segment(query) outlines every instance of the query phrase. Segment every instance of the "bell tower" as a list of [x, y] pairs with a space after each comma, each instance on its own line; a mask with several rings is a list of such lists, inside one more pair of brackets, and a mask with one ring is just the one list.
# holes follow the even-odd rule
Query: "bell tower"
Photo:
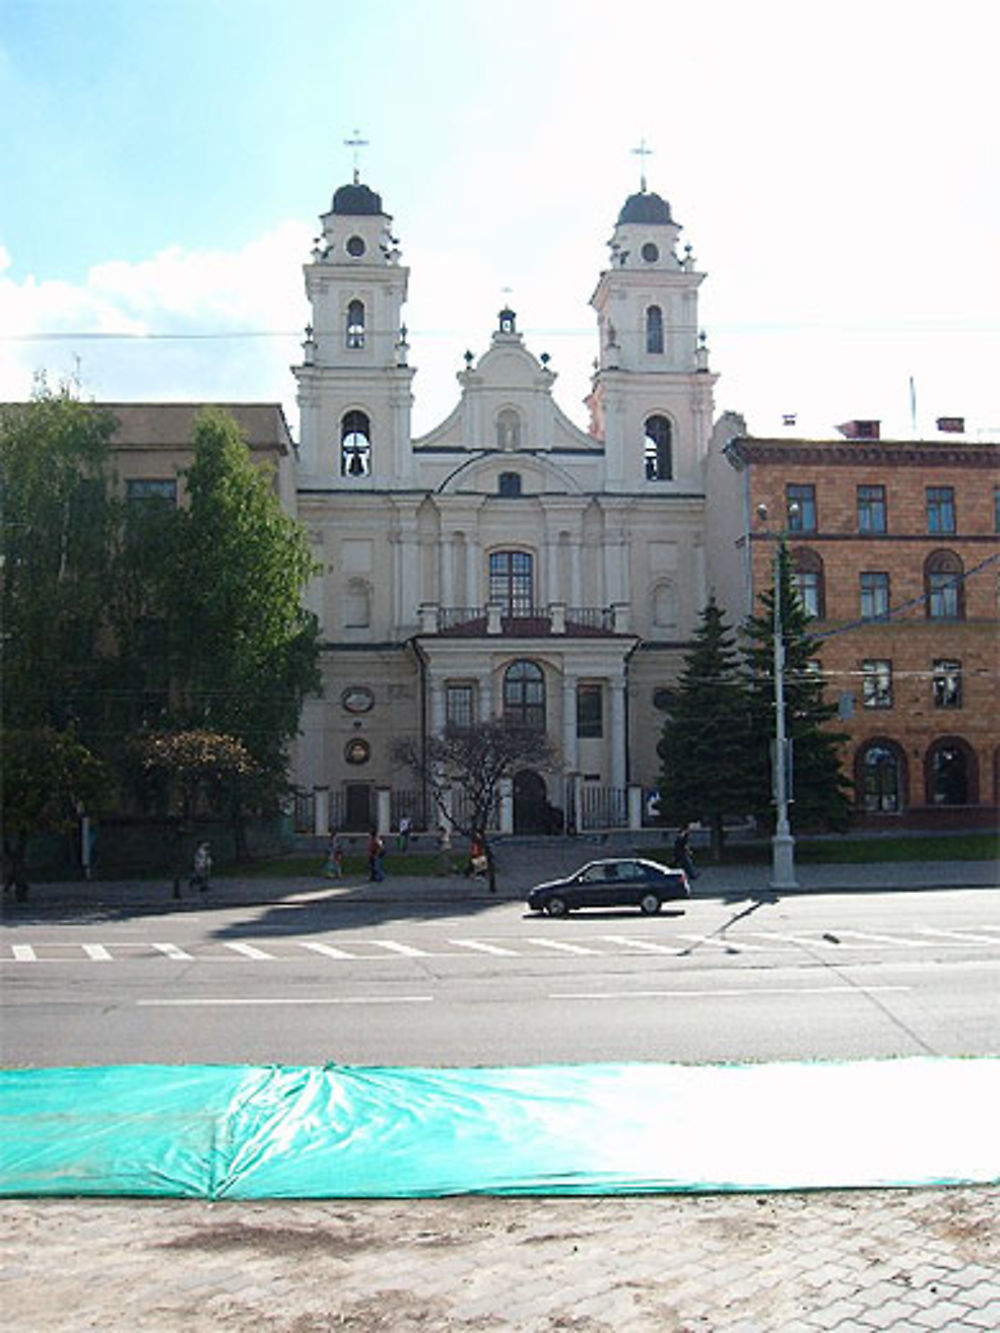
[[612, 491], [667, 493], [702, 486], [702, 463], [708, 448], [712, 423], [714, 375], [708, 372], [708, 352], [698, 331], [698, 289], [705, 275], [696, 270], [690, 246], [679, 256], [676, 249], [681, 226], [673, 219], [669, 203], [657, 194], [647, 191], [644, 175], [640, 192], [630, 196], [621, 209], [609, 244], [610, 266], [602, 272], [590, 303], [597, 312], [600, 346], [589, 403], [592, 418], [591, 433], [605, 441], [606, 487]]
[[411, 381], [406, 330], [400, 318], [407, 294], [408, 269], [400, 265], [400, 251], [378, 194], [360, 181], [356, 167], [353, 181], [335, 191], [330, 210], [320, 217], [322, 230], [303, 273], [312, 316], [303, 345], [303, 362], [295, 368], [301, 417], [300, 484], [328, 489], [390, 489], [409, 484], [413, 464], [410, 443]]

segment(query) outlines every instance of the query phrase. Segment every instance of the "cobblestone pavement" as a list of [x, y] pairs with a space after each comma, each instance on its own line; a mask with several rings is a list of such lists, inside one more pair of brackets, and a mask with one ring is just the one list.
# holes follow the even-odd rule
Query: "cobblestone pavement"
[[458, 1330], [571, 1331], [575, 1333], [808, 1333], [883, 1330], [905, 1333], [1000, 1330], [1000, 1190], [964, 1187], [947, 1189], [583, 1198], [455, 1198], [442, 1200], [215, 1203], [186, 1201], [37, 1199], [0, 1201], [1, 1327], [23, 1333], [71, 1333], [92, 1329], [146, 1333], [257, 1329], [265, 1333], [320, 1333], [345, 1327], [359, 1333]]

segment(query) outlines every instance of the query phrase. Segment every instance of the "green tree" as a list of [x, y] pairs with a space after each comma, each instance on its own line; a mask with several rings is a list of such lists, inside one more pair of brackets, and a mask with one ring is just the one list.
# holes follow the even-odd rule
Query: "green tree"
[[30, 837], [40, 832], [65, 832], [73, 827], [82, 809], [93, 815], [105, 808], [109, 795], [108, 774], [103, 764], [69, 731], [58, 731], [45, 725], [25, 728], [4, 728], [0, 745], [3, 778], [2, 793], [4, 873], [4, 891], [12, 887], [19, 902], [28, 897], [27, 852]]
[[61, 731], [72, 721], [85, 740], [100, 728], [101, 697], [109, 647], [104, 631], [113, 572], [108, 557], [116, 509], [108, 494], [109, 442], [116, 423], [107, 411], [75, 401], [67, 392], [51, 393], [42, 383], [31, 402], [0, 409], [0, 482], [2, 486], [2, 576], [0, 580], [0, 613], [2, 617], [3, 721], [13, 727], [51, 726]]
[[225, 412], [211, 409], [199, 415], [194, 432], [194, 461], [187, 475], [189, 507], [178, 512], [172, 561], [161, 570], [156, 605], [161, 614], [170, 667], [171, 711], [176, 730], [201, 729], [241, 741], [256, 766], [254, 776], [232, 784], [230, 796], [239, 857], [245, 854], [242, 820], [250, 807], [276, 798], [287, 781], [288, 746], [297, 732], [304, 697], [320, 690], [317, 619], [301, 607], [301, 593], [315, 570], [304, 529], [283, 510], [267, 471], [254, 463], [236, 422]]
[[712, 598], [704, 609], [691, 651], [687, 655], [664, 725], [659, 749], [662, 759], [660, 784], [661, 814], [668, 822], [681, 824], [695, 819], [709, 823], [712, 859], [720, 858], [724, 842], [724, 816], [744, 813], [752, 804], [750, 704], [734, 635], [725, 622], [723, 612]]
[[[809, 617], [803, 607], [792, 578], [791, 560], [784, 541], [778, 545], [776, 565], [784, 655], [785, 732], [791, 743], [790, 822], [798, 830], [822, 827], [841, 829], [847, 825], [850, 808], [850, 785], [841, 769], [841, 750], [848, 736], [831, 725], [838, 714], [838, 705], [825, 700], [823, 676], [818, 664], [821, 641], [808, 632]], [[774, 825], [774, 807], [769, 756], [775, 736], [774, 619], [774, 587], [761, 594], [759, 615], [749, 617], [744, 626], [746, 663], [750, 674], [751, 719], [756, 759], [753, 776], [756, 795], [753, 812], [763, 821]]]
[[449, 789], [462, 791], [465, 799], [460, 808], [464, 815], [452, 809], [451, 824], [461, 834], [470, 838], [481, 837], [488, 866], [489, 890], [496, 892], [495, 858], [487, 834], [498, 800], [501, 780], [514, 777], [521, 768], [555, 769], [558, 765], [557, 752], [545, 732], [510, 724], [501, 719], [491, 719], [466, 728], [447, 728], [443, 734], [428, 736], [423, 743], [413, 738], [398, 738], [390, 748], [394, 762], [410, 770], [428, 791], [442, 826], [446, 824], [447, 796]]

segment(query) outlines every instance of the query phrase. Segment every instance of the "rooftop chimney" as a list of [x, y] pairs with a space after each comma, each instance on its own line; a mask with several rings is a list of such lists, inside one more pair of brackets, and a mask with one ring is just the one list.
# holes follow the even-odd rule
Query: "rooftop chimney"
[[878, 440], [880, 436], [880, 420], [851, 420], [835, 427], [845, 438], [853, 440]]

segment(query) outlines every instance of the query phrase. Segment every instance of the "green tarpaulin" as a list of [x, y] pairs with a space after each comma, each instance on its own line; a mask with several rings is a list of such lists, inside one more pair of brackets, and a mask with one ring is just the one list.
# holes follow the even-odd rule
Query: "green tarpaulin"
[[998, 1182], [1000, 1178], [1000, 1059], [918, 1059], [880, 1061], [703, 1066], [624, 1064], [467, 1069], [245, 1066], [134, 1066], [25, 1070], [0, 1073], [0, 1193], [8, 1195], [144, 1195], [218, 1198], [413, 1197], [460, 1193], [535, 1194], [755, 1190]]

